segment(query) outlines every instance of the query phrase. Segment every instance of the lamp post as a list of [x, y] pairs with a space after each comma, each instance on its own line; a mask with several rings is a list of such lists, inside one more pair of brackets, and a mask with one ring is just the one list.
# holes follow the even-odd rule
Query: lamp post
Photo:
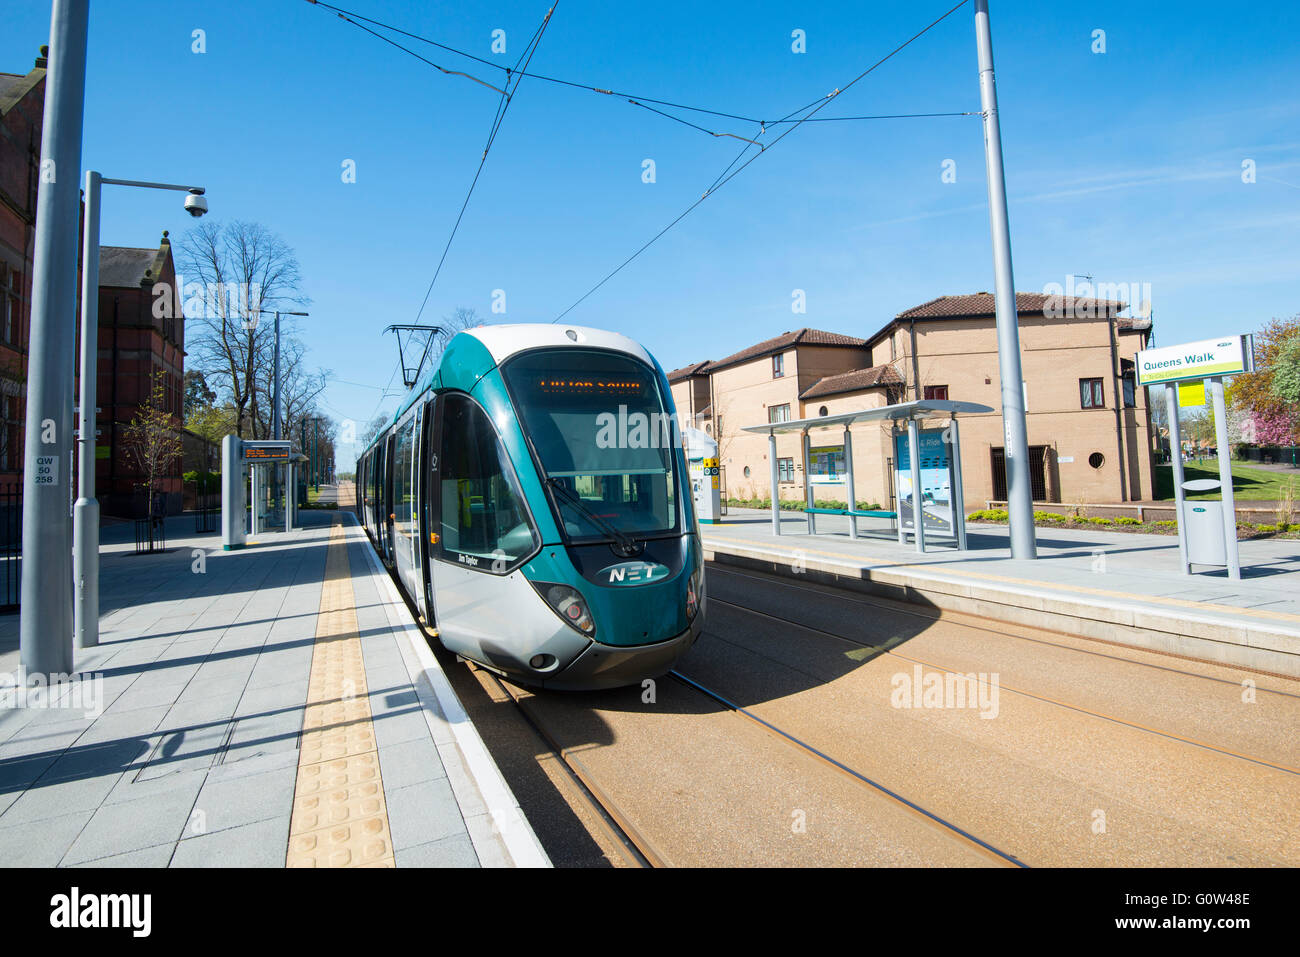
[[262, 310], [258, 309], [259, 314], [274, 315], [274, 330], [275, 336], [273, 366], [273, 398], [272, 421], [272, 439], [281, 439], [281, 402], [280, 363], [280, 315], [307, 317], [309, 313], [302, 311]]
[[[280, 315], [305, 316], [310, 314], [303, 311], [264, 310], [258, 309], [258, 314], [274, 315], [273, 389], [272, 430], [272, 439], [277, 440], [281, 439], [281, 420], [280, 331]], [[273, 500], [278, 501], [278, 473], [272, 476], [272, 492]], [[297, 490], [291, 490], [290, 494]]]
[[79, 428], [77, 439], [79, 496], [73, 507], [73, 547], [72, 554], [74, 593], [73, 633], [78, 647], [84, 648], [98, 646], [99, 586], [99, 526], [100, 510], [95, 490], [98, 332], [99, 227], [101, 187], [105, 184], [187, 192], [184, 209], [196, 218], [205, 214], [208, 208], [202, 187], [105, 178], [97, 171], [89, 170], [84, 174], [85, 218], [83, 234], [82, 269]]

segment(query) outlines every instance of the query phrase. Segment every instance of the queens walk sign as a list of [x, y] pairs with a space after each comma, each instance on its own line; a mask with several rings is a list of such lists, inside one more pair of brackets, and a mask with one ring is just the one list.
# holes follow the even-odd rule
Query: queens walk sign
[[1223, 376], [1249, 371], [1253, 368], [1253, 336], [1239, 335], [1155, 349], [1139, 351], [1136, 356], [1138, 384], [1144, 386], [1183, 380]]

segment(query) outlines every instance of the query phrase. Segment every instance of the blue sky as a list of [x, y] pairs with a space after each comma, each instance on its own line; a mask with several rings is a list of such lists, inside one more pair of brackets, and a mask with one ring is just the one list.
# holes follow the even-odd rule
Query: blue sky
[[[499, 97], [462, 77], [446, 76], [302, 0], [138, 5], [121, 0], [92, 0], [84, 162], [109, 176], [194, 182], [207, 186], [213, 218], [260, 220], [297, 250], [312, 315], [302, 326], [312, 362], [334, 372], [324, 410], [360, 424], [399, 401], [382, 393], [396, 366], [396, 343], [379, 333], [388, 323], [413, 321], [477, 164]], [[1158, 342], [1169, 344], [1256, 329], [1271, 317], [1300, 313], [1300, 6], [1287, 0], [1235, 8], [1211, 2], [991, 2], [1017, 288], [1032, 292], [1076, 274], [1150, 287]], [[751, 165], [565, 318], [639, 338], [667, 368], [726, 355], [763, 338], [806, 325], [865, 337], [899, 311], [940, 295], [993, 289], [980, 119], [971, 116], [805, 124]], [[550, 321], [694, 201], [740, 150], [736, 139], [712, 137], [614, 98], [525, 78], [515, 96], [422, 321], [468, 305], [489, 321]], [[951, 2], [708, 3], [601, 4], [560, 0], [530, 69], [602, 87], [759, 118], [776, 118], [840, 86], [951, 6]], [[972, 7], [970, 3], [822, 110], [819, 116], [979, 110]], [[546, 2], [454, 3], [345, 0], [338, 5], [510, 65], [546, 14]], [[192, 223], [173, 194], [106, 188], [101, 235], [106, 245], [153, 245], [165, 228], [178, 238]], [[6, 7], [0, 70], [23, 73], [48, 35], [49, 4], [28, 0]], [[428, 58], [499, 83], [497, 70], [420, 46]], [[752, 124], [681, 113], [708, 128], [752, 137]], [[506, 55], [490, 52], [494, 29], [506, 31]], [[792, 53], [792, 30], [806, 31], [806, 53]], [[793, 290], [805, 290], [806, 314], [791, 312]], [[206, 53], [191, 52], [193, 30], [205, 30]], [[505, 315], [491, 313], [495, 289], [505, 290]], [[356, 183], [342, 182], [343, 161], [356, 161]], [[643, 160], [654, 159], [656, 182], [642, 182]], [[1256, 182], [1242, 182], [1243, 161], [1254, 160]], [[941, 181], [946, 159], [955, 162], [956, 182]], [[1096, 29], [1105, 30], [1105, 53], [1092, 52]]]

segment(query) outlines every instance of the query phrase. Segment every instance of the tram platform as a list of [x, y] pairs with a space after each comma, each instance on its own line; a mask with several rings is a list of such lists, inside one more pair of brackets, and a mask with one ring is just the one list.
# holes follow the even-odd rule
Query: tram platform
[[[417, 627], [350, 512], [303, 511], [300, 529], [257, 536], [244, 551], [222, 552], [219, 534], [195, 534], [193, 516], [168, 519], [166, 552], [136, 555], [131, 525], [104, 527], [101, 568], [101, 644], [76, 653], [76, 680], [65, 684], [63, 697], [0, 689], [0, 862], [8, 866], [273, 867], [550, 866], [545, 853]], [[19, 669], [18, 615], [0, 618], [0, 682]]]
[[[847, 518], [819, 515], [816, 535], [808, 535], [806, 518], [798, 512], [784, 513], [779, 537], [772, 532], [770, 512], [732, 508], [722, 524], [702, 527], [706, 559], [821, 580], [946, 612], [963, 613], [1300, 678], [1300, 543], [1284, 540], [1241, 541], [1242, 580], [1231, 581], [1224, 570], [1185, 575], [1180, 572], [1177, 538], [1157, 535], [1086, 530], [1038, 528], [1038, 560], [1011, 559], [1007, 527], [970, 524], [967, 552], [930, 541], [925, 554], [898, 542], [883, 527], [867, 537], [849, 539]], [[861, 520], [860, 533], [870, 530], [869, 520]]]

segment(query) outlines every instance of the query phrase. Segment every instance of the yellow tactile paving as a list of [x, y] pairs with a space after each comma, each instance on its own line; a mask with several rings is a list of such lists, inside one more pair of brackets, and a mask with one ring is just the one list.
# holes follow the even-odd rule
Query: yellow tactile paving
[[[866, 568], [880, 567], [893, 571], [914, 570], [1019, 585], [1057, 589], [1113, 598], [1236, 615], [1293, 622], [1300, 622], [1300, 615], [1284, 612], [1222, 605], [1164, 596], [1144, 595], [1090, 587], [1047, 582], [992, 574], [954, 568], [949, 565], [937, 567], [923, 563], [913, 564], [899, 564], [888, 562], [863, 563], [850, 554], [807, 548], [799, 548], [803, 553], [825, 556], [851, 563], [856, 562]], [[703, 543], [707, 548], [711, 543], [761, 548], [773, 548], [759, 541], [719, 536], [703, 536]]]
[[288, 867], [395, 867], [395, 863], [370, 708], [343, 525], [337, 521], [332, 525], [300, 745], [300, 753], [286, 861]]

